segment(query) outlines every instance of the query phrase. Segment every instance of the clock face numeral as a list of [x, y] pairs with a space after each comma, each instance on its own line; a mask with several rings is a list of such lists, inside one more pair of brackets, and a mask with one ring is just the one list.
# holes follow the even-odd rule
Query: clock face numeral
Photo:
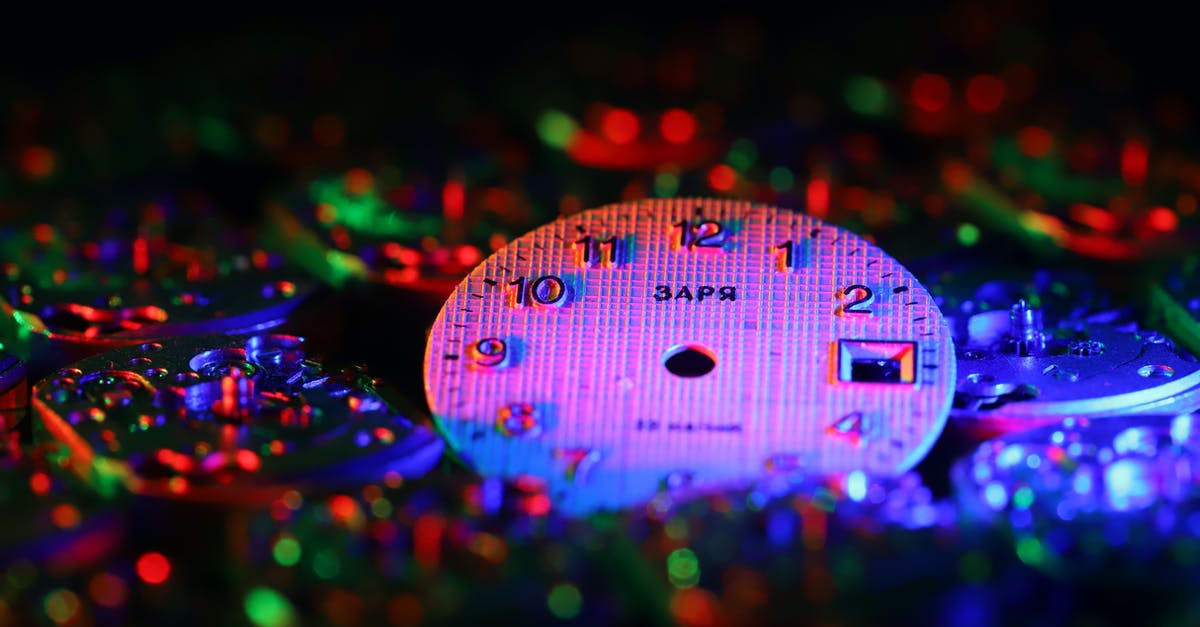
[[559, 448], [554, 450], [553, 456], [562, 466], [563, 475], [565, 480], [576, 485], [584, 484], [590, 471], [601, 459], [601, 454], [597, 451], [585, 448]]
[[827, 427], [825, 431], [828, 436], [845, 441], [855, 446], [859, 446], [864, 443], [865, 431], [868, 426], [861, 411], [856, 411], [842, 417]]
[[576, 266], [582, 268], [601, 267], [610, 268], [617, 267], [620, 262], [621, 247], [620, 242], [615, 236], [602, 240], [598, 240], [589, 235], [576, 240], [573, 244], [574, 248]]
[[741, 483], [798, 467], [806, 474], [838, 472], [901, 473], [916, 463], [943, 426], [953, 396], [954, 354], [948, 328], [927, 292], [899, 263], [853, 233], [802, 214], [736, 201], [657, 200], [613, 205], [564, 217], [511, 242], [476, 269], [451, 296], [430, 333], [426, 390], [435, 421], [483, 476], [537, 477], [547, 482], [556, 510], [571, 515], [646, 504], [663, 490], [703, 490], [719, 482]]
[[497, 337], [487, 337], [471, 345], [468, 354], [474, 369], [485, 370], [497, 368], [507, 365], [508, 359], [508, 348], [507, 343]]
[[508, 304], [513, 307], [520, 307], [528, 305], [535, 305], [560, 307], [566, 304], [568, 300], [568, 291], [564, 280], [554, 275], [545, 275], [536, 278], [531, 282], [522, 276], [508, 283]]
[[875, 301], [875, 294], [867, 285], [855, 284], [847, 287], [840, 291], [841, 302], [836, 311], [837, 315], [870, 316], [874, 313], [870, 307]]
[[706, 220], [695, 222], [688, 220], [683, 220], [673, 224], [671, 229], [672, 243], [672, 249], [681, 250], [699, 248], [722, 248], [727, 238], [727, 234], [723, 226], [720, 222], [712, 220]]
[[700, 222], [694, 229], [695, 237], [693, 241], [693, 246], [698, 247], [721, 247], [727, 237], [721, 223], [712, 220]]
[[799, 254], [798, 245], [792, 240], [788, 240], [774, 247], [776, 267], [777, 271], [787, 273], [797, 270]]

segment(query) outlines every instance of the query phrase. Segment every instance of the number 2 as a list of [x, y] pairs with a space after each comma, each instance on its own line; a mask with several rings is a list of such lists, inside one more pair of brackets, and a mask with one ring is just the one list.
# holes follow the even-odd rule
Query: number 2
[[672, 225], [672, 231], [678, 229], [678, 240], [672, 243], [673, 248], [677, 249], [706, 248], [721, 248], [727, 238], [723, 228], [719, 222], [708, 220], [700, 222], [694, 226], [687, 220], [682, 220]]
[[725, 235], [722, 225], [718, 222], [709, 220], [701, 222], [695, 229], [695, 238], [693, 245], [699, 247], [719, 247], [725, 242]]
[[868, 315], [872, 315], [872, 310], [865, 308], [874, 302], [875, 297], [872, 290], [867, 286], [859, 284], [855, 284], [847, 287], [842, 290], [842, 295], [846, 298], [855, 298], [841, 307], [841, 313], [845, 314]]

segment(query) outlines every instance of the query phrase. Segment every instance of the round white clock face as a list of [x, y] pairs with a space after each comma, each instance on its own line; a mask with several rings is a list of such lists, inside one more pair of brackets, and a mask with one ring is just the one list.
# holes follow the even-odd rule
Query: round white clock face
[[563, 218], [516, 239], [476, 268], [453, 292], [433, 325], [426, 353], [426, 393], [434, 416], [452, 447], [482, 475], [503, 477], [536, 476], [544, 480], [557, 507], [568, 514], [639, 505], [667, 488], [737, 485], [776, 472], [836, 473], [863, 470], [880, 476], [904, 472], [924, 456], [944, 427], [956, 376], [950, 331], [928, 293], [897, 261], [857, 235], [800, 213], [739, 201], [672, 199], [610, 205]]

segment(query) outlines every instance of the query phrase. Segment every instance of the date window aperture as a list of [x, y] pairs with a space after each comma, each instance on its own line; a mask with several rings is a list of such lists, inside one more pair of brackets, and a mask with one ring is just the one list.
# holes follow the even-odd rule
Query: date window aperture
[[916, 382], [916, 342], [857, 340], [839, 340], [837, 354], [837, 379], [846, 382], [912, 384]]

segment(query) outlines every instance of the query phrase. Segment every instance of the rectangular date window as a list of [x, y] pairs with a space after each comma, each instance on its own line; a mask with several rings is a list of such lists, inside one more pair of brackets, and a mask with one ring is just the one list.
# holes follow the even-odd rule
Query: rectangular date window
[[839, 340], [837, 354], [838, 380], [848, 382], [914, 384], [916, 379], [916, 342], [861, 340]]

